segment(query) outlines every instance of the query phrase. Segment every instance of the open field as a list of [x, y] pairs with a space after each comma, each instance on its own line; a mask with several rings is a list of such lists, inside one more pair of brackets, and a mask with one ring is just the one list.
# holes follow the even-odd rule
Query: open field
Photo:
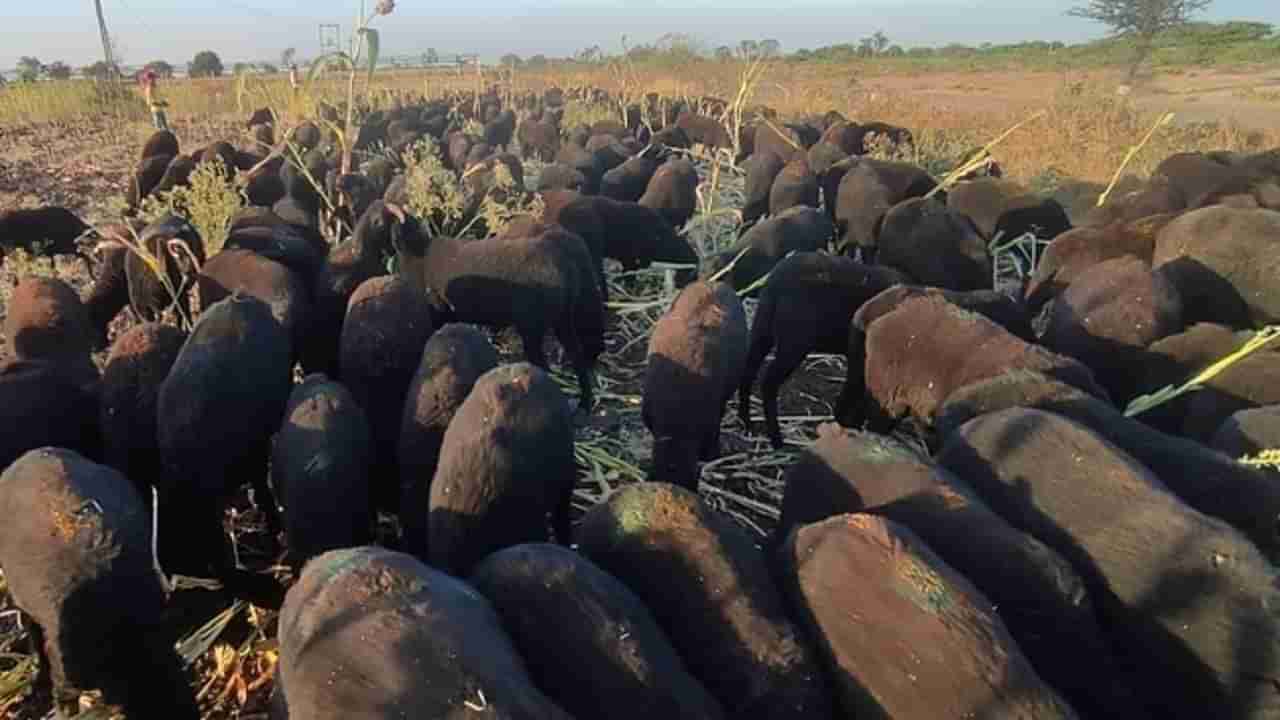
[[[777, 63], [769, 67], [751, 99], [791, 119], [837, 109], [850, 119], [882, 121], [913, 129], [917, 144], [898, 158], [917, 163], [939, 178], [1000, 132], [1042, 111], [1044, 115], [1013, 133], [992, 152], [1008, 176], [1041, 193], [1058, 197], [1072, 212], [1081, 214], [1163, 112], [1175, 112], [1177, 121], [1159, 132], [1128, 167], [1127, 174], [1144, 179], [1159, 161], [1178, 151], [1217, 150], [1255, 152], [1280, 146], [1280, 69], [1273, 67], [1191, 70], [1151, 77], [1127, 93], [1116, 92], [1123, 73], [1113, 69], [1054, 71], [993, 69], [911, 72], [875, 63], [804, 65]], [[116, 220], [139, 148], [152, 131], [143, 100], [133, 89], [107, 94], [85, 80], [0, 89], [0, 209], [52, 204], [68, 207], [95, 226]], [[663, 291], [660, 270], [617, 279], [615, 317], [600, 370], [600, 410], [579, 436], [579, 458], [586, 467], [574, 503], [580, 512], [618, 485], [642, 479], [650, 441], [638, 413], [647, 334], [671, 297]], [[816, 424], [829, 418], [845, 372], [843, 357], [813, 356], [788, 383], [781, 406], [789, 450], [774, 453], [764, 437], [745, 431], [731, 409], [724, 420], [723, 457], [703, 468], [703, 497], [760, 536], [776, 520], [782, 489], [777, 480], [797, 449], [814, 440]], [[550, 87], [599, 87], [621, 96], [663, 95], [733, 97], [739, 87], [740, 63], [707, 63], [675, 68], [622, 65], [584, 69], [578, 66], [462, 76], [452, 73], [401, 72], [376, 74], [368, 91], [374, 104], [399, 91], [435, 96], [447, 90], [472, 90], [493, 84], [513, 94]], [[224, 622], [197, 661], [200, 698], [209, 719], [264, 718], [275, 652], [273, 615], [230, 605], [220, 594], [195, 591], [174, 612], [173, 622], [191, 630], [220, 615]], [[221, 79], [162, 82], [170, 124], [186, 149], [217, 140], [242, 141], [249, 112], [264, 105], [290, 107], [287, 84], [279, 78]], [[2, 614], [8, 607], [0, 594], [0, 714], [18, 720], [41, 718], [39, 699], [6, 694], [5, 681], [18, 682], [30, 668], [18, 629]], [[7, 262], [0, 270], [0, 321], [12, 286], [23, 273], [55, 273], [81, 291], [90, 282], [77, 260]], [[242, 512], [227, 520], [248, 567], [273, 567], [277, 559], [261, 553], [265, 531], [255, 512]], [[716, 173], [705, 159], [697, 165], [704, 187], [714, 191], [705, 210], [741, 205], [743, 178], [732, 170]], [[703, 256], [731, 244], [735, 227], [723, 217], [695, 216], [688, 234]], [[344, 85], [325, 80], [311, 99], [340, 99]], [[502, 335], [505, 360], [518, 357], [510, 338]], [[116, 333], [130, 321], [117, 318]], [[0, 360], [8, 350], [0, 337]]]

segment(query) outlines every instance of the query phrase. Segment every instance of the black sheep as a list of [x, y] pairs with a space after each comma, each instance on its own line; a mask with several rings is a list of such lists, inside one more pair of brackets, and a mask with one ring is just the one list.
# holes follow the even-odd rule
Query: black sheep
[[311, 330], [303, 347], [299, 349], [299, 359], [305, 373], [320, 372], [337, 378], [341, 330], [350, 297], [361, 284], [371, 278], [386, 274], [385, 256], [391, 252], [388, 219], [392, 217], [386, 210], [384, 201], [374, 201], [358, 223], [352, 236], [328, 251], [328, 255], [318, 273], [314, 285], [314, 301]]
[[44, 446], [53, 446], [72, 449], [95, 461], [102, 458], [102, 438], [99, 423], [96, 396], [57, 366], [36, 362], [17, 361], [0, 365], [0, 426], [6, 429], [0, 435], [0, 468], [6, 467], [27, 451]]
[[504, 150], [511, 141], [516, 127], [516, 116], [513, 110], [507, 109], [500, 112], [496, 118], [486, 124], [484, 128], [484, 142], [492, 147]]
[[[807, 161], [811, 170], [817, 177], [820, 186], [824, 186], [823, 180], [825, 175], [837, 164], [845, 160], [849, 157], [842, 149], [828, 142], [819, 142], [809, 149], [807, 153]], [[827, 198], [823, 197], [823, 202], [830, 205], [834, 205], [835, 197]]]
[[148, 139], [140, 152], [140, 159], [144, 160], [151, 157], [162, 156], [174, 157], [180, 153], [180, 144], [175, 134], [168, 130], [157, 130]]
[[576, 477], [572, 415], [562, 391], [550, 376], [529, 362], [495, 368], [479, 378], [446, 430], [441, 447], [439, 463], [430, 488], [428, 553], [433, 566], [454, 574], [466, 573], [485, 556], [499, 549], [525, 542], [547, 540], [547, 514], [559, 543], [568, 544], [571, 538], [570, 503]]
[[526, 160], [533, 157], [543, 162], [552, 162], [559, 151], [561, 145], [559, 128], [554, 122], [540, 121], [527, 121], [519, 125], [518, 133], [522, 158]]
[[238, 156], [237, 152], [231, 144], [224, 141], [217, 141], [195, 151], [191, 155], [191, 160], [196, 166], [207, 162], [216, 163], [218, 169], [227, 181], [233, 180], [238, 170], [237, 160]]
[[742, 375], [747, 350], [748, 334], [745, 311], [731, 287], [724, 283], [695, 282], [682, 290], [667, 313], [655, 325], [650, 337], [643, 391], [642, 419], [654, 438], [652, 479], [682, 486], [696, 491], [698, 486], [697, 460], [712, 460], [719, 455], [720, 428], [724, 410]]
[[778, 420], [778, 397], [780, 388], [811, 352], [844, 353], [848, 349], [849, 325], [856, 311], [867, 301], [905, 278], [898, 272], [886, 267], [864, 265], [849, 258], [811, 252], [800, 252], [780, 262], [774, 269], [761, 294], [751, 329], [750, 347], [740, 381], [738, 410], [744, 425], [750, 429], [750, 394], [760, 368], [771, 351], [776, 355], [764, 374], [761, 387], [767, 434], [775, 448], [784, 444]]
[[683, 131], [692, 143], [701, 144], [709, 148], [731, 148], [733, 144], [729, 134], [722, 124], [710, 117], [692, 112], [686, 111], [681, 113], [676, 120], [676, 127]]
[[407, 555], [369, 546], [329, 552], [310, 561], [288, 594], [279, 619], [280, 660], [277, 673], [277, 720], [402, 720], [406, 718], [457, 718], [485, 716], [515, 720], [572, 720], [537, 689], [492, 606], [469, 585], [429, 568]]
[[675, 149], [687, 149], [692, 147], [693, 141], [683, 129], [675, 126], [670, 126], [663, 129], [654, 134], [650, 139], [653, 144]]
[[10, 210], [0, 213], [0, 263], [6, 254], [21, 249], [33, 255], [52, 257], [58, 255], [72, 255], [84, 261], [87, 269], [91, 269], [90, 259], [77, 245], [77, 240], [92, 229], [70, 210], [55, 205], [37, 208], [23, 208]]
[[285, 161], [281, 155], [269, 160], [255, 172], [248, 175], [244, 193], [249, 205], [269, 208], [287, 197], [287, 188], [280, 173]]
[[790, 253], [825, 250], [832, 236], [834, 227], [825, 214], [813, 208], [801, 206], [793, 208], [759, 223], [751, 228], [729, 249], [711, 258], [703, 272], [705, 276], [712, 276], [733, 263], [733, 268], [727, 275], [735, 290], [743, 290], [767, 274]]
[[922, 196], [931, 191], [937, 183], [926, 171], [913, 165], [855, 157], [836, 165], [828, 175], [829, 182], [839, 178], [835, 193], [824, 192], [827, 198], [834, 198], [834, 217], [843, 247], [849, 251], [859, 249], [865, 252], [874, 252], [879, 225], [885, 214], [898, 203], [909, 198]]
[[742, 210], [743, 232], [768, 213], [771, 189], [775, 180], [786, 164], [780, 156], [775, 153], [766, 151], [753, 153], [743, 164], [746, 172], [744, 204]]
[[352, 295], [341, 331], [339, 364], [341, 380], [366, 414], [374, 444], [372, 477], [373, 499], [376, 508], [394, 511], [399, 506], [397, 448], [405, 398], [424, 348], [435, 327], [432, 308], [425, 294], [408, 278], [401, 276], [382, 276], [365, 281]]
[[[192, 225], [180, 216], [168, 214], [144, 228], [137, 237], [136, 244], [144, 249], [151, 258], [146, 258], [131, 249], [124, 260], [131, 307], [142, 320], [151, 321], [160, 319], [165, 310], [175, 306], [185, 313], [189, 308], [188, 291], [194, 284], [196, 271], [205, 259], [202, 239]], [[152, 266], [149, 260], [155, 260], [159, 269]], [[165, 273], [166, 279], [162, 280], [159, 272]]]
[[585, 176], [577, 169], [555, 163], [551, 163], [543, 167], [538, 176], [536, 191], [545, 192], [565, 190], [577, 192], [581, 192], [586, 182]]
[[549, 328], [554, 332], [574, 366], [580, 389], [580, 409], [589, 412], [593, 399], [593, 369], [604, 346], [604, 309], [591, 255], [580, 238], [560, 228], [544, 226], [540, 234], [522, 238], [494, 238], [466, 242], [450, 238], [431, 238], [418, 221], [393, 205], [386, 205], [391, 239], [399, 257], [399, 271], [428, 292], [440, 322], [471, 322], [496, 328], [514, 327], [521, 337], [527, 359], [542, 368], [548, 367], [542, 343]]
[[624, 584], [576, 552], [556, 545], [540, 543], [515, 546], [496, 552], [481, 563], [471, 577], [471, 583], [493, 604], [538, 686], [577, 717], [625, 720], [652, 720], [657, 714], [667, 720], [717, 720], [725, 715], [718, 702], [693, 678], [648, 609]]
[[118, 243], [104, 243], [95, 250], [102, 258], [98, 272], [93, 284], [83, 298], [83, 303], [87, 311], [94, 349], [98, 350], [107, 347], [109, 325], [119, 312], [129, 304], [129, 298], [126, 262], [130, 250]]
[[646, 604], [696, 678], [722, 703], [729, 717], [776, 720], [833, 718], [828, 685], [817, 654], [800, 627], [788, 618], [786, 604], [773, 579], [765, 557], [748, 531], [700, 500], [697, 493], [665, 483], [644, 482], [624, 486], [593, 507], [583, 519], [576, 537], [582, 554], [627, 585]]
[[805, 152], [800, 136], [793, 130], [788, 127], [762, 123], [756, 126], [752, 140], [753, 153], [773, 153], [783, 160], [784, 164], [791, 161], [794, 156]]
[[404, 550], [423, 561], [427, 561], [427, 524], [430, 485], [438, 464], [441, 446], [446, 429], [479, 377], [498, 366], [498, 355], [488, 338], [474, 326], [452, 323], [435, 332], [427, 342], [404, 404], [397, 449], [400, 477], [400, 513]]
[[606, 198], [599, 197], [588, 199], [603, 224], [605, 235], [604, 256], [618, 260], [627, 271], [648, 267], [654, 261], [678, 264], [697, 264], [698, 258], [689, 243], [681, 238], [657, 210], [635, 203], [613, 201]]
[[90, 358], [92, 342], [88, 314], [74, 290], [64, 282], [55, 278], [27, 277], [18, 282], [9, 298], [3, 325], [3, 330], [14, 358], [20, 361], [37, 361], [57, 367], [79, 383], [88, 386], [97, 382], [99, 375]]
[[284, 266], [295, 272], [307, 288], [309, 293], [314, 291], [315, 281], [323, 266], [330, 249], [327, 242], [318, 231], [290, 224], [265, 207], [250, 207], [238, 212], [233, 218], [231, 227], [223, 246], [224, 251], [233, 249], [248, 250]]
[[570, 142], [561, 147], [555, 158], [555, 164], [571, 168], [582, 174], [584, 181], [582, 188], [583, 195], [595, 195], [599, 193], [603, 176], [608, 168], [604, 167], [602, 159], [597, 155], [574, 143]]
[[165, 175], [171, 163], [175, 160], [175, 155], [150, 155], [143, 158], [130, 176], [126, 194], [126, 214], [133, 215], [138, 210], [143, 199], [152, 193]]
[[239, 293], [212, 305], [202, 313], [160, 389], [157, 413], [158, 439], [164, 472], [158, 485], [161, 562], [166, 571], [199, 576], [211, 569], [234, 591], [270, 608], [279, 604], [279, 588], [274, 581], [234, 569], [222, 528], [222, 509], [231, 492], [245, 482], [253, 485], [256, 501], [273, 529], [279, 529], [278, 510], [267, 483], [267, 463], [271, 436], [280, 426], [291, 388], [291, 339], [264, 302]]
[[671, 227], [675, 229], [682, 228], [692, 218], [698, 207], [697, 189], [699, 182], [696, 169], [690, 160], [680, 158], [673, 158], [662, 164], [650, 180], [643, 194], [638, 200], [639, 204], [659, 212]]
[[166, 601], [152, 562], [150, 517], [141, 496], [118, 471], [94, 463], [70, 450], [46, 447], [26, 453], [0, 476], [0, 516], [6, 518], [0, 537], [0, 561], [11, 596], [22, 614], [34, 621], [28, 628], [40, 662], [35, 688], [51, 690], [58, 715], [78, 712], [80, 690], [101, 690], [106, 702], [124, 707], [131, 717], [197, 719], [200, 713], [174, 648], [175, 636], [160, 623]]
[[829, 127], [823, 135], [823, 141], [834, 144], [850, 155], [860, 156], [869, 153], [873, 148], [867, 146], [867, 141], [876, 136], [875, 140], [882, 142], [886, 141], [896, 146], [914, 144], [914, 137], [910, 130], [880, 122], [872, 122], [863, 124], [842, 122]]
[[243, 293], [261, 300], [270, 307], [274, 318], [289, 332], [297, 347], [308, 327], [311, 302], [311, 294], [300, 274], [282, 264], [253, 251], [240, 249], [224, 249], [203, 265], [196, 282], [202, 307], [207, 307], [237, 292]]
[[819, 188], [817, 176], [811, 171], [806, 154], [796, 154], [793, 159], [784, 166], [775, 178], [769, 192], [769, 214], [775, 216], [792, 207], [803, 206], [815, 208], [819, 207]]
[[174, 157], [166, 167], [164, 172], [151, 190], [151, 194], [160, 194], [181, 187], [186, 187], [190, 185], [190, 177], [196, 168], [196, 162], [191, 156], [179, 155]]
[[104, 462], [120, 471], [138, 487], [147, 503], [151, 502], [151, 488], [159, 481], [162, 468], [158, 444], [157, 409], [159, 390], [177, 358], [186, 337], [185, 333], [173, 326], [156, 323], [144, 323], [132, 327], [118, 338], [112, 347], [103, 372], [100, 397], [100, 417], [104, 446]]
[[600, 195], [613, 200], [627, 202], [636, 202], [643, 196], [651, 179], [657, 171], [659, 163], [656, 159], [643, 155], [639, 155], [629, 159], [605, 173], [602, 178]]
[[466, 162], [473, 146], [479, 140], [459, 130], [449, 134], [446, 140], [443, 159], [448, 167], [458, 173], [465, 171]]
[[322, 375], [310, 375], [294, 388], [272, 451], [271, 474], [273, 487], [284, 507], [284, 526], [292, 567], [297, 571], [311, 558], [327, 551], [363, 545], [372, 541], [373, 518], [369, 478], [373, 447], [369, 426], [364, 413], [346, 388]]
[[962, 291], [988, 289], [993, 285], [992, 259], [986, 241], [968, 217], [948, 208], [936, 199], [910, 198], [897, 204], [883, 216], [874, 241], [877, 261], [902, 271], [921, 284]]

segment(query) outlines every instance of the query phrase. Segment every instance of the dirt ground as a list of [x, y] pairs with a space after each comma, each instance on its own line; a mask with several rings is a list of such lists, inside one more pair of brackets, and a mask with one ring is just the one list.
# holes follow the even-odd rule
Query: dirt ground
[[[1191, 69], [1174, 73], [1145, 74], [1128, 91], [1128, 95], [1140, 108], [1151, 111], [1174, 112], [1178, 123], [1233, 122], [1250, 130], [1274, 130], [1280, 127], [1280, 67], [1244, 70]], [[1112, 70], [1073, 72], [964, 72], [874, 76], [861, 81], [864, 87], [934, 99], [955, 113], [1001, 110], [1016, 112], [1033, 110], [1049, 103], [1054, 93], [1066, 84], [1100, 83], [1122, 91], [1123, 75]]]

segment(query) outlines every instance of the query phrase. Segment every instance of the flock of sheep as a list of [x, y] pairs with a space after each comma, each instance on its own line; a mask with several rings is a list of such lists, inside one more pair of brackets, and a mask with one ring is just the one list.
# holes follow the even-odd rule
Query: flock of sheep
[[[355, 147], [365, 163], [345, 175], [332, 137], [311, 121], [282, 133], [266, 110], [249, 120], [251, 144], [215, 143], [186, 154], [168, 130], [148, 140], [130, 184], [129, 206], [186, 183], [202, 161], [247, 182], [224, 247], [207, 258], [200, 233], [178, 214], [98, 229], [94, 283], [82, 298], [59, 279], [23, 278], [12, 293], [3, 327], [13, 357], [0, 368], [0, 567], [40, 663], [36, 687], [67, 713], [89, 689], [134, 718], [197, 718], [201, 714], [163, 617], [171, 574], [219, 580], [230, 593], [280, 612], [273, 718], [949, 718], [1280, 718], [1280, 482], [1237, 458], [1280, 446], [1280, 356], [1263, 346], [1190, 393], [1141, 414], [1123, 412], [1129, 399], [1181, 382], [1248, 345], [1253, 331], [1280, 318], [1280, 152], [1174, 154], [1141, 186], [1082, 216], [1002, 178], [995, 163], [945, 188], [920, 168], [867, 155], [872, 136], [908, 145], [909, 130], [829, 115], [785, 121], [763, 107], [735, 140], [721, 121], [726, 104], [647, 97], [618, 122], [563, 128], [565, 93], [555, 90], [502, 101], [495, 92], [402, 102], [365, 115]], [[674, 263], [679, 293], [650, 334], [641, 409], [654, 446], [650, 481], [618, 488], [573, 525], [575, 427], [594, 406], [595, 370], [610, 322], [608, 258], [628, 269]], [[777, 407], [782, 385], [812, 352], [845, 354], [848, 374], [831, 422], [786, 471], [780, 523], [764, 544], [699, 498], [699, 463], [718, 457], [725, 408], [733, 396], [746, 427], [758, 375], [768, 439], [783, 447]], [[703, 258], [681, 231], [697, 211], [700, 176], [685, 149], [738, 147], [747, 182], [740, 238], [727, 252]], [[427, 138], [464, 189], [473, 237], [447, 237], [434, 210], [418, 211], [399, 158]], [[226, 506], [247, 485], [272, 530], [282, 532], [295, 583], [240, 568], [222, 524]], [[39, 208], [0, 215], [0, 246], [75, 255], [88, 226], [62, 208]], [[1020, 236], [1049, 244], [1017, 287], [994, 287], [993, 247]], [[490, 231], [479, 211], [483, 198], [540, 194], [543, 210]], [[578, 381], [577, 408], [548, 370], [545, 335], [552, 334]], [[515, 329], [528, 362], [504, 364], [484, 329]], [[397, 516], [400, 536], [375, 546], [378, 514]], [[142, 321], [109, 339], [113, 319], [127, 306]], [[523, 167], [529, 157], [546, 163], [528, 188]], [[613, 102], [601, 91], [580, 92], [577, 102]], [[90, 353], [110, 346], [101, 372]], [[165, 318], [192, 317], [189, 333]], [[750, 324], [741, 297], [758, 301]]]

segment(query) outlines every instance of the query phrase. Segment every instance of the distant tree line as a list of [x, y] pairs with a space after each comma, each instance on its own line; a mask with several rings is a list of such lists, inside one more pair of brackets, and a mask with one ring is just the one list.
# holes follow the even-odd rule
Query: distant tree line
[[[1131, 74], [1152, 58], [1170, 63], [1206, 64], [1280, 59], [1280, 31], [1271, 23], [1243, 21], [1216, 23], [1190, 21], [1190, 15], [1205, 8], [1210, 0], [1088, 0], [1088, 4], [1070, 10], [1070, 14], [1106, 23], [1111, 31], [1109, 37], [1077, 45], [1043, 41], [973, 45], [954, 43], [939, 47], [904, 47], [895, 43], [879, 30], [856, 41], [785, 53], [777, 39], [743, 40], [735, 44], [712, 47], [694, 35], [670, 32], [649, 43], [629, 45], [624, 36], [622, 53], [608, 56], [598, 44], [586, 47], [566, 58], [552, 58], [539, 53], [526, 58], [513, 53], [504, 54], [498, 62], [505, 68], [538, 69], [554, 63], [601, 63], [616, 60], [674, 65], [697, 60], [733, 61], [772, 58], [798, 62], [842, 62], [868, 58], [1025, 58], [1067, 56], [1084, 61], [1129, 64]], [[13, 74], [18, 83], [69, 79], [76, 73], [71, 66], [61, 61], [46, 63], [31, 55], [19, 59]], [[189, 77], [220, 77], [228, 70], [219, 55], [211, 50], [201, 50], [185, 66]], [[254, 72], [275, 73], [296, 64], [296, 48], [283, 50], [279, 63], [233, 63], [232, 73]], [[98, 81], [123, 74], [117, 69], [99, 61], [79, 69], [81, 76]], [[163, 78], [173, 77], [177, 68], [164, 60], [155, 60], [144, 66]], [[433, 48], [422, 54], [423, 64], [437, 64], [440, 57]]]

